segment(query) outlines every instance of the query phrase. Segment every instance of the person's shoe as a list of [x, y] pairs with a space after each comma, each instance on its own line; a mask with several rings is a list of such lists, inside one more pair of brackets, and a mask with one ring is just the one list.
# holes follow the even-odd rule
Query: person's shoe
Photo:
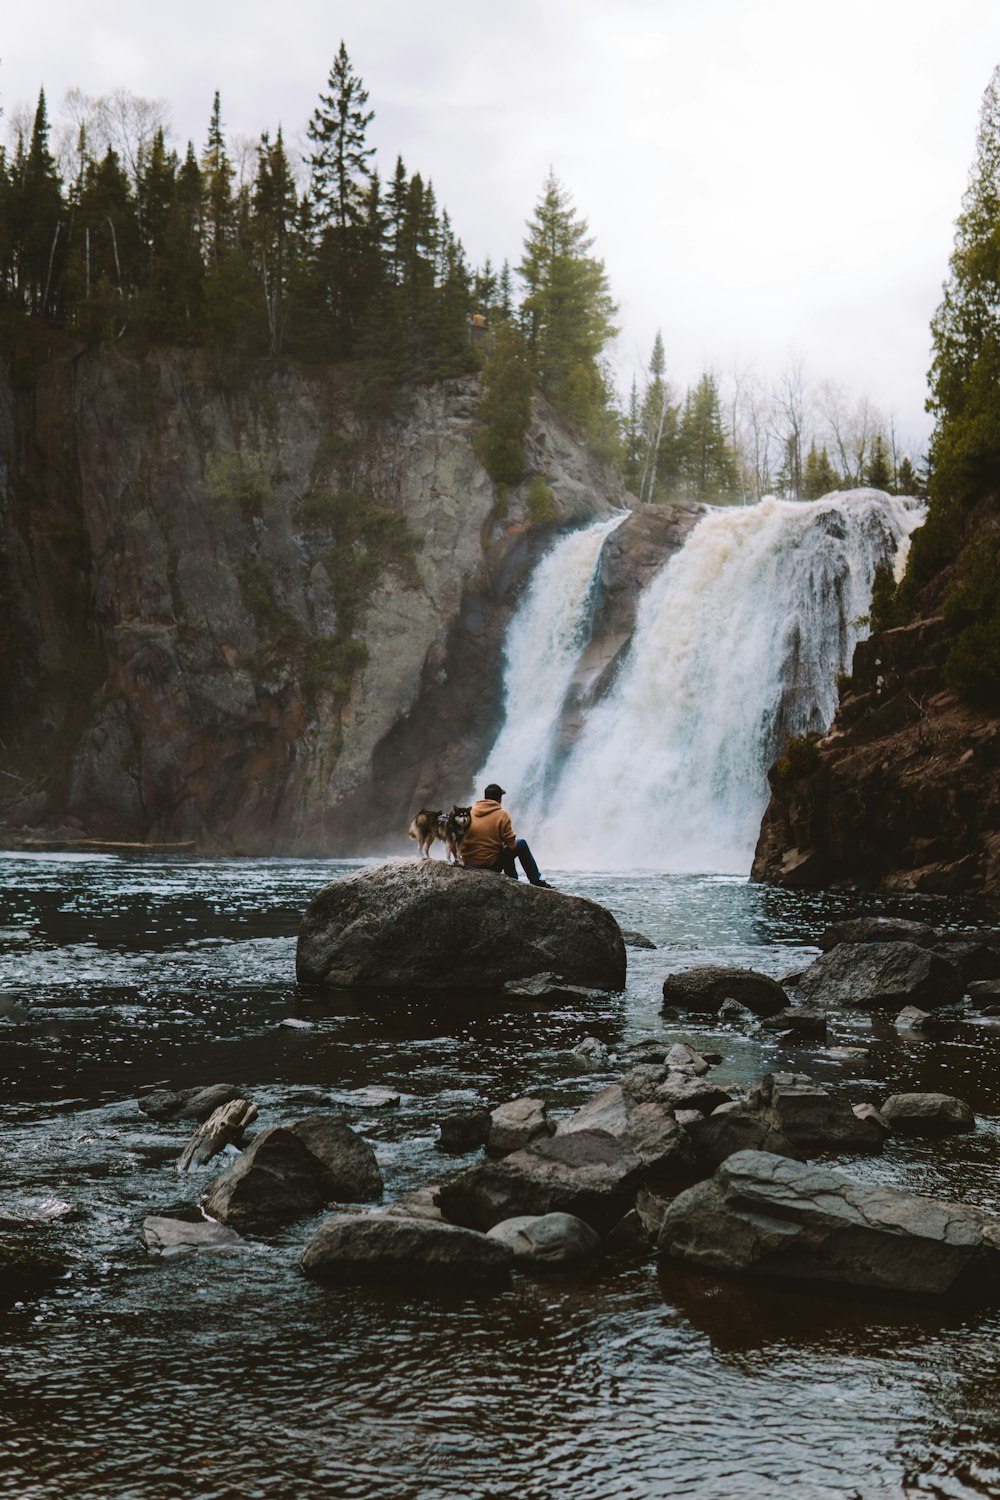
[[543, 879], [540, 879], [532, 883], [537, 887], [548, 889], [556, 889], [550, 883]]

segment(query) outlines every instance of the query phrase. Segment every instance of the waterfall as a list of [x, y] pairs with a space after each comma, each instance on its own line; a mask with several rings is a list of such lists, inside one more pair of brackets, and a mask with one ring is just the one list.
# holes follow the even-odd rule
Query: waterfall
[[560, 538], [536, 567], [523, 599], [509, 625], [504, 644], [504, 721], [484, 764], [475, 779], [477, 797], [485, 784], [498, 778], [514, 793], [520, 816], [534, 819], [548, 802], [547, 794], [555, 769], [555, 733], [578, 656], [587, 639], [598, 568], [605, 538], [626, 519], [626, 511]]
[[[766, 771], [790, 734], [827, 729], [836, 709], [836, 673], [848, 667], [868, 609], [876, 564], [901, 557], [924, 514], [916, 502], [860, 489], [805, 503], [766, 498], [755, 506], [710, 510], [654, 579], [640, 601], [632, 644], [609, 694], [592, 710], [571, 753], [548, 783], [543, 816], [532, 777], [546, 759], [540, 749], [553, 722], [553, 705], [569, 679], [581, 608], [565, 626], [555, 624], [563, 543], [547, 558], [509, 635], [508, 723], [489, 758], [490, 773], [510, 788], [515, 827], [529, 837], [544, 867], [747, 872], [768, 794]], [[586, 564], [579, 559], [579, 576], [565, 595], [583, 599]], [[552, 612], [542, 622], [543, 593]], [[544, 711], [538, 697], [544, 679]]]

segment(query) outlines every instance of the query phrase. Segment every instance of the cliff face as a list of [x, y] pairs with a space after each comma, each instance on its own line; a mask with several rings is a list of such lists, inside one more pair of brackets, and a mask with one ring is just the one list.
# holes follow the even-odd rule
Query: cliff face
[[751, 879], [804, 888], [841, 884], [942, 894], [1000, 891], [1000, 719], [966, 708], [944, 685], [941, 670], [951, 642], [942, 617], [936, 616], [873, 637], [856, 647], [850, 683], [844, 686], [832, 730], [817, 744], [812, 768], [806, 759], [804, 775], [779, 763], [769, 772], [772, 796], [763, 821]]
[[[521, 585], [554, 528], [530, 524], [524, 486], [499, 514], [493, 486], [473, 451], [479, 390], [473, 379], [413, 390], [387, 406], [346, 372], [266, 363], [226, 383], [194, 354], [160, 351], [136, 357], [96, 350], [50, 361], [29, 391], [0, 380], [0, 644], [3, 648], [0, 816], [9, 831], [66, 824], [109, 839], [196, 840], [201, 847], [252, 852], [338, 851], [398, 844], [413, 804], [460, 795], [500, 719], [501, 637]], [[626, 500], [614, 476], [582, 450], [541, 401], [527, 441], [531, 465], [552, 487], [556, 527], [607, 514]]]

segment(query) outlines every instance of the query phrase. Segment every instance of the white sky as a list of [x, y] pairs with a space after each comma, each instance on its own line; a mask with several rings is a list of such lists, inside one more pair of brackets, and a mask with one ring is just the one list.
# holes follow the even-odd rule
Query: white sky
[[47, 0], [43, 26], [29, 6], [7, 7], [0, 46], [0, 102], [8, 116], [44, 85], [53, 123], [68, 87], [97, 95], [118, 87], [167, 101], [175, 145], [204, 144], [215, 88], [230, 138], [283, 127], [288, 141], [299, 140], [342, 37], [376, 112], [371, 137], [385, 178], [401, 151], [408, 169], [431, 179], [473, 264], [519, 258], [524, 227], [551, 164], [589, 225], [619, 303], [622, 332], [611, 355], [623, 385], [646, 364], [656, 328], [662, 328], [670, 380], [681, 389], [709, 366], [724, 380], [736, 365], [752, 365], [768, 376], [798, 357], [813, 380], [832, 379], [894, 414], [904, 444], [923, 447], [930, 316], [937, 305], [973, 151], [980, 98], [1000, 53], [1000, 0], [619, 0], [279, 0], [177, 0], [156, 8], [115, 0]]

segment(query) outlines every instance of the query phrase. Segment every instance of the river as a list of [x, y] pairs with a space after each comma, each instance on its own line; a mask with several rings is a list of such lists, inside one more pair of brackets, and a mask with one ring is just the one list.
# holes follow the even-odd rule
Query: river
[[[649, 1264], [609, 1261], [569, 1277], [514, 1276], [509, 1290], [475, 1294], [326, 1288], [303, 1277], [297, 1261], [317, 1219], [254, 1241], [249, 1254], [158, 1262], [145, 1257], [138, 1234], [146, 1214], [195, 1200], [213, 1170], [182, 1178], [173, 1169], [189, 1128], [150, 1121], [136, 1105], [143, 1088], [235, 1081], [259, 1104], [263, 1126], [335, 1106], [375, 1144], [389, 1199], [456, 1168], [435, 1149], [435, 1120], [455, 1108], [540, 1092], [556, 1116], [590, 1096], [611, 1075], [581, 1074], [568, 1049], [595, 1034], [613, 1049], [661, 1033], [722, 1053], [721, 1082], [743, 1086], [771, 1068], [794, 1067], [832, 1084], [852, 1101], [928, 1086], [965, 1097], [981, 1117], [976, 1133], [938, 1143], [892, 1140], [882, 1158], [845, 1161], [849, 1173], [998, 1209], [997, 1030], [969, 1023], [947, 1041], [901, 1040], [887, 1018], [838, 1020], [831, 1040], [870, 1049], [846, 1058], [818, 1046], [790, 1049], [712, 1024], [664, 1023], [658, 1009], [663, 974], [701, 960], [751, 965], [778, 977], [803, 965], [827, 921], [862, 908], [962, 923], [968, 914], [953, 903], [775, 891], [729, 876], [545, 872], [564, 890], [596, 897], [658, 947], [630, 952], [626, 994], [599, 1006], [529, 1010], [425, 1000], [374, 1006], [351, 994], [327, 1000], [295, 987], [295, 931], [309, 896], [358, 864], [294, 860], [152, 860], [10, 853], [0, 856], [3, 1215], [59, 1223], [75, 1257], [69, 1277], [5, 1310], [0, 1369], [0, 1495], [15, 1500], [149, 1500], [328, 1497], [363, 1500], [603, 1500], [607, 1497], [763, 1497], [786, 1485], [798, 1497], [983, 1496], [1000, 1494], [1000, 1314], [991, 1310], [942, 1311], [831, 1294], [752, 1288]], [[390, 1084], [402, 1094], [399, 1109], [361, 1110], [350, 1090]]]

